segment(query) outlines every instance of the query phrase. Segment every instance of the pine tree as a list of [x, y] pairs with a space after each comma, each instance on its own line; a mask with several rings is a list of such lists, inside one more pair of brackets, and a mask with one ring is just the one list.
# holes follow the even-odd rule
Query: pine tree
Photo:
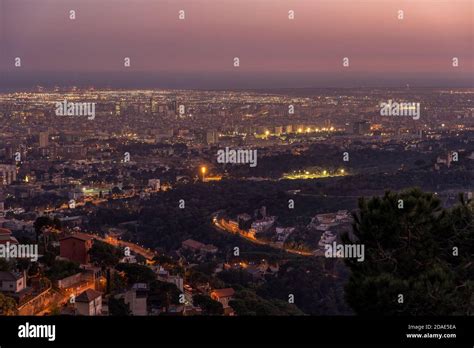
[[462, 200], [458, 205], [450, 209], [444, 209], [438, 197], [430, 193], [425, 193], [418, 189], [411, 189], [400, 193], [386, 192], [383, 197], [375, 197], [369, 200], [360, 199], [358, 213], [354, 214], [353, 236], [346, 235], [343, 239], [344, 243], [359, 243], [365, 245], [365, 262], [359, 262], [355, 259], [347, 259], [346, 263], [352, 271], [346, 289], [346, 300], [356, 313], [364, 315], [451, 315], [455, 314], [474, 315], [474, 266], [471, 260], [474, 254], [474, 244], [473, 203]]

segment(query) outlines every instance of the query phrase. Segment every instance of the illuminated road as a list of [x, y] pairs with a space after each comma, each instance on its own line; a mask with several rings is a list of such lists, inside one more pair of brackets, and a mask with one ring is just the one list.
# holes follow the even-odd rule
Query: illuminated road
[[[68, 302], [72, 295], [77, 296], [84, 291], [88, 289], [95, 289], [94, 282], [88, 281], [84, 281], [67, 288], [58, 290], [52, 289], [50, 295], [49, 293], [45, 304], [41, 310], [35, 313], [36, 316], [46, 315], [52, 312], [56, 308], [60, 308]], [[103, 238], [97, 235], [84, 233], [84, 234], [98, 240], [117, 247], [129, 247], [131, 251], [142, 256], [150, 262], [157, 254], [156, 252], [133, 243], [116, 239], [111, 237]]]
[[79, 294], [88, 289], [94, 289], [94, 282], [88, 281], [83, 282], [79, 283], [72, 286], [64, 289], [52, 290], [57, 297], [54, 301], [49, 301], [48, 305], [44, 309], [34, 315], [40, 316], [46, 315], [52, 312], [56, 308], [60, 308], [64, 305], [70, 300], [71, 296], [77, 297]]
[[251, 242], [256, 244], [268, 246], [277, 249], [283, 250], [289, 253], [296, 254], [303, 256], [316, 256], [311, 252], [300, 251], [293, 249], [285, 248], [273, 242], [264, 241], [257, 239], [245, 231], [243, 231], [226, 222], [225, 220], [221, 219], [214, 218], [213, 221], [214, 226], [220, 230], [225, 231], [229, 233], [236, 234], [245, 239]]
[[156, 252], [146, 248], [134, 243], [120, 240], [109, 236], [106, 238], [104, 238], [94, 234], [85, 234], [93, 238], [114, 246], [119, 247], [129, 247], [131, 251], [142, 256], [148, 260], [151, 261], [154, 257], [158, 255]]

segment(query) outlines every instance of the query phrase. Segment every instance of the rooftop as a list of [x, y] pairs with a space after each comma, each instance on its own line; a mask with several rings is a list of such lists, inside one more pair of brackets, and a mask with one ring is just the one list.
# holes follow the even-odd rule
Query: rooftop
[[204, 247], [205, 246], [204, 244], [194, 240], [190, 239], [189, 239], [182, 242], [182, 245], [185, 246], [196, 249], [200, 249]]
[[18, 272], [14, 272], [0, 271], [0, 281], [14, 281], [22, 278], [23, 276], [22, 274]]
[[88, 289], [83, 292], [76, 298], [76, 302], [84, 302], [88, 303], [91, 302], [102, 295], [102, 293], [94, 290], [92, 289]]
[[216, 296], [220, 298], [225, 297], [230, 297], [234, 295], [235, 293], [234, 289], [232, 288], [225, 288], [221, 289], [216, 289], [211, 292]]
[[80, 233], [76, 233], [74, 234], [68, 235], [62, 238], [59, 239], [61, 240], [65, 240], [71, 238], [80, 239], [78, 240], [87, 241], [93, 239], [93, 237], [86, 234]]

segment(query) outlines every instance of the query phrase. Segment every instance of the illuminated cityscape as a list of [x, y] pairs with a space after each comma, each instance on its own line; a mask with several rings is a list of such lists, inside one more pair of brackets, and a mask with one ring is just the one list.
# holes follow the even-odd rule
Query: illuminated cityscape
[[[106, 299], [129, 301], [126, 285], [111, 298], [112, 275], [126, 281], [128, 267], [142, 267], [174, 285], [187, 296], [183, 304], [177, 299], [172, 309], [144, 301], [141, 305], [127, 302], [129, 306], [149, 315], [172, 310], [188, 315], [204, 310], [192, 302], [196, 294], [209, 295], [214, 288], [213, 283], [225, 284], [219, 275], [247, 274], [248, 282], [262, 285], [269, 276], [296, 256], [324, 258], [324, 246], [349, 232], [357, 197], [381, 195], [388, 188], [420, 187], [437, 195], [447, 207], [455, 204], [459, 192], [472, 199], [472, 186], [474, 114], [473, 89], [343, 89], [300, 90], [289, 93], [264, 91], [108, 90], [81, 89], [77, 88], [48, 90], [39, 88], [30, 92], [0, 94], [2, 179], [2, 225], [6, 234], [15, 236], [19, 241], [39, 241], [41, 255], [55, 255], [69, 270], [44, 269], [37, 281], [27, 276], [28, 291], [14, 290], [18, 314], [75, 313], [79, 308], [67, 302], [69, 297], [91, 289], [105, 295], [100, 312], [107, 313]], [[149, 208], [171, 203], [178, 209], [194, 209], [188, 222], [202, 225], [198, 233], [169, 226], [168, 237], [154, 234]], [[422, 106], [420, 119], [380, 116], [379, 105], [382, 99], [417, 100]], [[225, 147], [258, 150], [257, 167], [217, 163], [216, 152]], [[56, 116], [55, 105], [63, 100], [97, 103], [94, 120], [79, 116]], [[197, 261], [211, 267], [203, 282], [195, 279], [200, 272], [189, 266]], [[82, 251], [71, 250], [66, 241], [71, 238], [86, 242]], [[101, 259], [106, 251], [116, 256], [104, 273]], [[243, 248], [252, 247], [252, 256], [243, 253], [231, 256], [234, 247]], [[307, 205], [304, 209], [282, 209], [284, 202]], [[350, 313], [350, 308], [334, 309], [333, 314]], [[177, 217], [166, 212], [169, 225]], [[235, 315], [235, 310], [230, 305], [224, 313]], [[38, 231], [38, 220], [46, 225]], [[260, 256], [270, 254], [272, 261]]]
[[[452, 326], [474, 314], [474, 199], [474, 65], [472, 0], [357, 1], [289, 0], [164, 0], [144, 1], [0, 0], [0, 310], [1, 344], [56, 341], [77, 339], [78, 343], [133, 343], [149, 336], [156, 342], [201, 343], [229, 329], [228, 341], [245, 339], [243, 332], [261, 331], [254, 343], [295, 342], [308, 335], [311, 342], [374, 342], [376, 334], [430, 344], [427, 338], [466, 342], [467, 326]], [[182, 328], [182, 335], [171, 334], [170, 326]], [[303, 330], [303, 323], [317, 329]]]

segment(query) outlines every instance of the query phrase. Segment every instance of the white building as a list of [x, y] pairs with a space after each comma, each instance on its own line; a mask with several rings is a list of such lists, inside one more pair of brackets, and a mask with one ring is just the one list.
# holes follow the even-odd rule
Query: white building
[[336, 240], [337, 236], [333, 232], [329, 231], [325, 231], [322, 235], [318, 244], [319, 246], [324, 248], [325, 245], [333, 243]]
[[257, 220], [252, 223], [251, 228], [255, 230], [257, 232], [255, 233], [260, 233], [266, 231], [272, 227], [275, 221], [275, 217], [266, 217], [260, 220]]
[[102, 295], [100, 292], [90, 289], [86, 290], [76, 297], [75, 302], [76, 309], [78, 315], [93, 316], [97, 316], [102, 314]]
[[149, 179], [148, 182], [148, 187], [149, 187], [154, 191], [159, 191], [160, 189], [161, 184], [160, 183], [160, 179]]
[[8, 292], [17, 293], [22, 291], [26, 286], [26, 277], [25, 273], [13, 272], [0, 271], [0, 291], [4, 292]]
[[124, 298], [124, 302], [129, 305], [130, 310], [133, 316], [146, 316], [148, 313], [147, 309], [147, 305], [148, 287], [146, 283], [137, 283], [132, 286], [132, 288], [125, 293]]

